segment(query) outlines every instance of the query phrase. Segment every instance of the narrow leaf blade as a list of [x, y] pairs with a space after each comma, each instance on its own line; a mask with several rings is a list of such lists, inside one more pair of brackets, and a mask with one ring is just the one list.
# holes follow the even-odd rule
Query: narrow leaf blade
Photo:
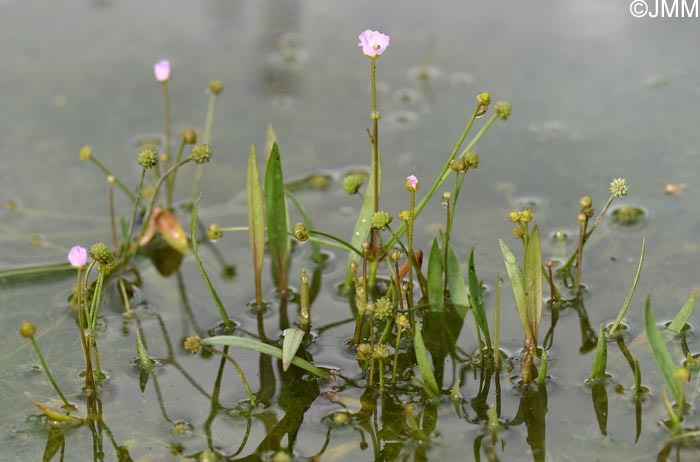
[[[374, 172], [372, 172], [368, 180], [363, 202], [350, 242], [353, 247], [357, 249], [361, 248], [363, 242], [367, 242], [371, 227], [371, 223], [374, 213], [374, 191], [373, 187], [374, 177]], [[363, 258], [353, 252], [348, 252], [348, 264], [353, 261], [360, 263]], [[378, 175], [380, 180], [378, 189], [381, 193], [381, 160], [377, 167]]]
[[477, 325], [485, 338], [485, 341], [489, 349], [492, 347], [488, 324], [487, 316], [480, 283], [476, 271], [474, 260], [475, 245], [473, 246], [470, 253], [468, 272], [469, 296], [470, 304], [472, 308]]
[[250, 247], [252, 253], [256, 290], [260, 290], [264, 257], [264, 235], [265, 231], [264, 222], [264, 202], [262, 185], [259, 173], [255, 146], [251, 145], [248, 159], [247, 172], [247, 183], [246, 185], [247, 193], [248, 220]]
[[677, 335], [681, 333], [683, 328], [687, 322], [689, 318], [692, 313], [696, 303], [698, 292], [696, 288], [681, 309], [669, 325], [668, 324], [667, 330]]
[[645, 252], [645, 243], [646, 239], [644, 237], [642, 244], [641, 252], [638, 266], [636, 274], [629, 292], [617, 317], [613, 324], [609, 330], [610, 335], [614, 334], [625, 315], [628, 308], [630, 304], [636, 288], [641, 272], [643, 264]]
[[276, 142], [272, 147], [268, 160], [264, 179], [265, 185], [264, 189], [267, 227], [268, 247], [271, 257], [273, 275], [280, 291], [285, 294], [287, 289], [286, 277], [289, 255], [289, 242], [285, 190], [280, 153]]
[[282, 358], [283, 370], [287, 371], [301, 344], [304, 334], [302, 330], [295, 328], [287, 328], [284, 332], [284, 337], [282, 351]]
[[[282, 350], [274, 346], [270, 345], [251, 339], [235, 336], [216, 336], [201, 340], [204, 345], [226, 345], [250, 350], [258, 352], [281, 359], [283, 358]], [[329, 371], [317, 367], [307, 361], [295, 356], [292, 360], [292, 364], [320, 377], [325, 378], [331, 377]]]
[[656, 324], [651, 303], [651, 298], [647, 295], [644, 314], [644, 319], [645, 329], [651, 350], [656, 363], [673, 397], [680, 403], [681, 397], [682, 392], [679, 385], [674, 376], [675, 369], [675, 365]]
[[503, 240], [499, 240], [504, 261], [511, 284], [516, 305], [523, 330], [526, 337], [532, 338], [528, 319], [525, 290], [525, 282], [523, 274], [517, 262], [515, 257]]
[[604, 379], [607, 365], [607, 344], [603, 325], [601, 325], [599, 331], [597, 346], [589, 379], [592, 381], [600, 381]]
[[416, 326], [414, 338], [414, 346], [418, 367], [421, 373], [425, 390], [431, 397], [435, 397], [439, 396], [439, 388], [436, 381], [422, 334], [422, 326], [419, 322]]
[[444, 295], [443, 272], [443, 261], [437, 239], [434, 239], [431, 248], [428, 265], [428, 296], [430, 304], [430, 310], [434, 313], [442, 313], [444, 310]]
[[464, 319], [469, 306], [469, 298], [464, 279], [457, 257], [452, 246], [448, 242], [448, 255], [446, 273], [447, 271], [448, 288], [450, 293], [450, 297], [454, 307], [460, 317]]

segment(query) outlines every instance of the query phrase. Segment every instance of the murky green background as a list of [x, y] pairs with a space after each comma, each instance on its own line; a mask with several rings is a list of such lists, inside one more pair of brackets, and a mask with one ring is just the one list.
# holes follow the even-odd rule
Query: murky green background
[[[584, 280], [591, 292], [586, 304], [592, 329], [615, 318], [634, 274], [642, 237], [647, 236], [647, 261], [629, 317], [632, 337], [642, 332], [642, 296], [651, 292], [658, 320], [671, 318], [698, 283], [698, 200], [700, 65], [697, 54], [700, 19], [633, 19], [627, 0], [532, 2], [266, 1], [0, 0], [0, 200], [16, 202], [17, 209], [0, 211], [0, 263], [2, 267], [63, 261], [69, 246], [109, 239], [107, 183], [97, 168], [77, 160], [77, 152], [86, 143], [130, 186], [138, 182], [135, 141], [145, 136], [162, 136], [162, 91], [151, 75], [154, 61], [170, 58], [173, 68], [171, 88], [174, 130], [204, 127], [207, 81], [220, 78], [226, 87], [217, 104], [212, 143], [216, 157], [204, 175], [202, 220], [233, 226], [245, 226], [244, 164], [250, 144], [263, 145], [268, 122], [276, 128], [287, 179], [302, 177], [321, 168], [339, 180], [347, 169], [368, 165], [369, 64], [356, 45], [359, 32], [370, 27], [392, 35], [390, 48], [378, 63], [384, 181], [383, 207], [395, 214], [408, 203], [402, 180], [414, 172], [427, 186], [440, 169], [465, 124], [477, 91], [489, 90], [494, 100], [507, 99], [514, 106], [511, 120], [497, 123], [477, 147], [482, 163], [466, 180], [453, 239], [463, 260], [476, 241], [478, 274], [493, 288], [496, 271], [504, 271], [496, 237], [512, 242], [508, 211], [532, 200], [541, 231], [575, 230], [578, 198], [589, 193], [599, 207], [607, 199], [610, 179], [623, 175], [632, 188], [624, 202], [642, 206], [649, 212], [644, 226], [620, 230], [605, 222], [587, 248]], [[30, 416], [38, 413], [24, 392], [42, 400], [54, 396], [44, 376], [33, 371], [36, 355], [16, 331], [25, 318], [38, 324], [38, 340], [56, 377], [70, 395], [79, 391], [82, 354], [66, 300], [72, 279], [0, 284], [0, 406], [0, 443], [4, 460], [41, 460], [47, 431]], [[547, 460], [648, 460], [663, 446], [661, 380], [645, 347], [638, 350], [645, 384], [652, 388], [651, 400], [645, 404], [642, 437], [634, 444], [634, 411], [629, 392], [618, 396], [610, 384], [608, 436], [601, 436], [586, 386], [592, 355], [579, 355], [581, 336], [577, 314], [565, 311], [558, 325], [551, 356], [546, 435]], [[179, 460], [167, 446], [181, 443], [189, 455], [207, 448], [203, 428], [210, 402], [170, 363], [156, 373], [165, 411], [163, 415], [152, 383], [142, 395], [134, 366], [134, 322], [122, 329], [118, 304], [104, 310], [106, 329], [100, 338], [104, 367], [113, 377], [103, 394], [104, 417], [119, 444], [128, 444], [134, 460]], [[190, 256], [183, 266], [183, 281], [198, 327], [190, 323], [174, 277], [163, 279], [144, 261], [141, 322], [153, 357], [169, 356], [156, 312], [160, 314], [175, 351], [173, 359], [210, 393], [219, 359], [201, 360], [181, 351], [181, 338], [215, 326], [218, 317]], [[256, 330], [256, 320], [245, 304], [254, 297], [245, 235], [228, 235], [217, 244], [227, 263], [239, 267], [236, 279], [213, 278], [231, 315], [248, 331]], [[359, 204], [335, 182], [327, 192], [298, 192], [319, 228], [348, 235]], [[429, 460], [463, 460], [484, 428], [459, 419], [448, 402], [439, 407], [438, 439], [426, 452]], [[333, 291], [344, 275], [344, 258], [338, 255], [323, 272], [324, 288], [313, 306], [314, 328], [350, 317], [349, 307]], [[345, 324], [324, 331], [310, 350], [317, 364], [339, 367], [347, 377], [360, 378], [355, 360], [340, 348], [353, 327]], [[321, 419], [340, 407], [321, 396], [305, 415], [295, 450], [300, 459], [319, 452], [327, 428]], [[361, 450], [358, 432], [345, 428], [333, 432], [325, 460], [372, 460], [371, 449]], [[234, 453], [242, 438], [246, 420], [232, 412], [221, 412], [212, 425], [216, 447]], [[523, 339], [506, 285], [501, 345], [516, 354]], [[265, 436], [265, 421], [281, 419], [286, 410], [274, 401], [254, 419], [251, 437], [241, 456], [252, 453]], [[527, 460], [526, 429], [521, 425], [505, 431], [502, 460]], [[83, 428], [67, 433], [66, 461], [92, 458], [91, 434]], [[438, 197], [419, 229], [420, 246], [426, 248], [443, 220]], [[235, 373], [226, 369], [221, 404], [232, 407], [246, 396]], [[502, 376], [504, 417], [516, 414], [519, 400], [507, 375]], [[616, 383], [633, 384], [627, 366], [615, 350], [608, 368]], [[241, 351], [238, 357], [257, 391], [258, 355]], [[171, 422], [190, 421], [194, 430], [185, 437], [173, 436]], [[268, 335], [275, 337], [283, 328], [276, 313], [265, 319]], [[417, 79], [417, 68], [429, 58], [432, 78], [426, 83]], [[688, 185], [678, 197], [662, 194], [665, 183]], [[468, 352], [475, 344], [469, 322], [459, 344]], [[545, 255], [565, 255], [572, 251], [546, 243]], [[301, 250], [291, 266], [310, 265], [308, 250]], [[180, 176], [181, 195], [188, 194], [192, 170]], [[216, 275], [220, 266], [213, 253], [205, 251], [204, 258]], [[466, 399], [477, 392], [469, 379], [461, 388]], [[299, 60], [286, 63], [283, 52], [291, 45]], [[357, 399], [362, 390], [347, 387], [342, 395]], [[126, 216], [127, 202], [117, 193], [117, 208]], [[108, 442], [104, 460], [117, 460]], [[321, 391], [341, 393], [332, 382]], [[698, 425], [694, 409], [686, 424]], [[274, 302], [272, 287], [267, 285], [267, 298]], [[700, 350], [692, 336], [689, 349]]]

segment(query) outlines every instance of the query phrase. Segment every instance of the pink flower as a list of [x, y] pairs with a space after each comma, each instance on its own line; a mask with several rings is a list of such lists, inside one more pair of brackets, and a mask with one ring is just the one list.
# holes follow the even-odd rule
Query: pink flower
[[73, 267], [80, 268], [86, 264], [88, 256], [87, 250], [83, 247], [79, 246], [75, 246], [70, 249], [68, 256], [68, 260]]
[[373, 31], [368, 29], [359, 35], [359, 42], [358, 46], [362, 47], [363, 53], [367, 56], [374, 58], [382, 54], [389, 45], [390, 37], [377, 31]]
[[415, 192], [417, 190], [419, 186], [419, 182], [416, 176], [412, 175], [410, 175], [406, 180], [406, 189], [409, 191]]
[[170, 74], [171, 72], [170, 68], [170, 64], [168, 60], [162, 60], [154, 65], [154, 71], [155, 77], [157, 81], [163, 83], [167, 82], [170, 78]]

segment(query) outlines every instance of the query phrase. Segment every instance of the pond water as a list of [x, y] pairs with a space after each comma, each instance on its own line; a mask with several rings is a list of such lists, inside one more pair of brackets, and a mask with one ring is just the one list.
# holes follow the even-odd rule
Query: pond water
[[[448, 391], [461, 375], [459, 413], [446, 394], [438, 405], [422, 399], [415, 384], [377, 398], [365, 384], [353, 352], [344, 346], [353, 331], [353, 313], [336, 289], [346, 276], [345, 255], [333, 250], [314, 276], [322, 281], [312, 309], [314, 341], [306, 349], [316, 364], [341, 370], [335, 381], [314, 381], [297, 371], [284, 374], [278, 360], [244, 350], [234, 352], [262, 406], [251, 411], [236, 371], [216, 357], [192, 356], [180, 347], [186, 335], [206, 335], [220, 320], [191, 255], [186, 256], [178, 274], [163, 278], [145, 258], [137, 263], [143, 283], [135, 296], [137, 317], [125, 320], [117, 294], [109, 291], [99, 334], [101, 360], [110, 377], [100, 396], [107, 430], [95, 435], [85, 426], [53, 434], [25, 393], [42, 402], [55, 397], [29, 343], [16, 333], [22, 320], [33, 320], [49, 366], [71, 400], [80, 401], [82, 353], [68, 302], [73, 273], [46, 278], [0, 280], [0, 368], [2, 372], [0, 434], [3, 460], [42, 460], [47, 446], [66, 438], [53, 460], [214, 460], [205, 451], [215, 451], [229, 460], [272, 460], [276, 450], [293, 446], [295, 460], [545, 460], [550, 461], [649, 460], [662, 450], [669, 434], [659, 423], [668, 417], [660, 394], [664, 384], [646, 344], [634, 350], [650, 393], [641, 404], [641, 434], [632, 393], [633, 375], [614, 344], [609, 345], [606, 427], [602, 428], [585, 381], [590, 371], [597, 326], [613, 321], [634, 277], [643, 236], [648, 240], [646, 262], [629, 314], [629, 341], [643, 333], [643, 295], [650, 293], [658, 321], [672, 318], [698, 283], [698, 187], [694, 181], [699, 165], [700, 19], [633, 18], [627, 1], [431, 2], [407, 6], [405, 2], [167, 0], [0, 0], [0, 91], [4, 105], [0, 113], [0, 200], [0, 269], [64, 261], [68, 247], [110, 240], [109, 204], [105, 177], [92, 165], [78, 161], [77, 151], [86, 144], [129, 185], [137, 184], [140, 169], [135, 161], [139, 139], [163, 137], [163, 93], [152, 77], [152, 63], [168, 58], [174, 67], [171, 91], [174, 130], [203, 127], [207, 106], [206, 82], [220, 78], [226, 87], [217, 102], [212, 138], [214, 158], [203, 175], [202, 222], [245, 227], [245, 163], [250, 145], [264, 146], [267, 123], [276, 130], [287, 180], [321, 172], [334, 179], [327, 189], [302, 188], [296, 192], [318, 228], [349, 237], [360, 202], [344, 193], [339, 181], [347, 171], [369, 168], [370, 151], [365, 132], [370, 123], [369, 66], [355, 42], [360, 31], [375, 28], [391, 35], [391, 47], [378, 62], [384, 185], [381, 205], [393, 214], [408, 206], [403, 179], [413, 172], [427, 183], [438, 174], [471, 113], [478, 90], [512, 103], [514, 115], [506, 122], [498, 121], [476, 147], [482, 161], [466, 180], [451, 240], [464, 267], [473, 243], [491, 317], [497, 272], [505, 273], [497, 237], [516, 249], [507, 212], [530, 205], [545, 237], [561, 229], [576, 236], [579, 197], [588, 194], [600, 208], [613, 178], [626, 177], [632, 189], [623, 202], [646, 210], [642, 224], [623, 228], [605, 219], [585, 250], [585, 309], [563, 309], [556, 327], [546, 388], [525, 395], [516, 386], [519, 368], [483, 379], [461, 362], [445, 359], [443, 388]], [[268, 277], [263, 290], [271, 308], [260, 321], [249, 304], [254, 297], [247, 233], [231, 233], [201, 254], [241, 336], [264, 330], [271, 339], [298, 320], [297, 303], [284, 307]], [[523, 338], [508, 282], [503, 289], [501, 345], [517, 361]], [[416, 245], [426, 250], [445, 219], [437, 196], [418, 224]], [[134, 336], [141, 328], [150, 354], [162, 362], [141, 391]], [[503, 427], [498, 444], [486, 444], [488, 405], [498, 402]], [[431, 441], [422, 441], [409, 429], [401, 402], [410, 401]], [[545, 257], [563, 257], [574, 251], [575, 237], [565, 243], [543, 240]], [[685, 427], [698, 427], [696, 377], [692, 377]], [[290, 279], [296, 282], [300, 264], [314, 271], [309, 249], [295, 248]], [[477, 346], [470, 317], [457, 343], [467, 355]], [[188, 195], [194, 168], [179, 175], [177, 196]], [[328, 420], [344, 408], [354, 414], [345, 426]], [[684, 339], [691, 353], [700, 351], [695, 328]], [[679, 195], [663, 194], [668, 183], [688, 185]], [[128, 200], [117, 193], [116, 209], [127, 216]], [[698, 451], [684, 447], [682, 460], [695, 460]], [[673, 340], [670, 351], [681, 361], [681, 343]], [[549, 310], [543, 318], [543, 333], [553, 321]], [[427, 65], [429, 79], [418, 78]], [[235, 266], [235, 278], [223, 270]]]

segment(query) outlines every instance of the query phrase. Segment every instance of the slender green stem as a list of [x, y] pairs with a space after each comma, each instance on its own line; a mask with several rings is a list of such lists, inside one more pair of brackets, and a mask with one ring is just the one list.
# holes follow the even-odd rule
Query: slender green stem
[[[416, 207], [415, 214], [416, 218], [420, 214], [427, 203], [435, 192], [447, 178], [449, 173], [450, 163], [454, 158], [459, 150], [475, 119], [478, 109], [478, 105], [473, 114], [450, 156], [444, 165], [442, 170], [424, 198], [420, 201]], [[469, 143], [463, 152], [467, 152], [472, 149], [498, 117], [495, 113], [484, 125]], [[406, 231], [407, 226], [404, 223], [397, 232], [397, 236], [402, 236]], [[389, 248], [395, 244], [394, 239], [390, 239], [385, 245], [385, 249]]]
[[162, 184], [169, 175], [174, 172], [180, 167], [193, 159], [193, 157], [189, 156], [183, 160], [173, 165], [166, 170], [161, 176], [156, 183], [153, 190], [153, 195], [150, 200], [145, 212], [144, 217], [139, 235], [139, 240], [145, 232], [151, 217], [159, 189]]
[[[168, 177], [167, 194], [167, 207], [171, 209], [173, 200], [174, 188], [177, 174], [176, 170], [173, 174]], [[186, 144], [184, 138], [180, 144], [174, 163], [175, 164], [180, 163], [184, 149]]]
[[114, 198], [114, 191], [113, 182], [109, 181], [108, 180], [109, 200], [110, 222], [112, 241], [113, 248], [117, 249], [117, 236], [115, 215]]
[[[129, 250], [131, 242], [131, 238], [135, 224], [137, 212], [138, 210], [141, 196], [141, 192], [146, 172], [146, 169], [142, 169], [138, 187], [131, 218], [127, 234], [123, 237], [125, 239], [123, 248], [121, 250], [123, 257], [125, 263], [127, 263], [129, 258]], [[154, 194], [155, 197], [155, 191]]]
[[59, 273], [71, 271], [75, 269], [68, 263], [59, 263], [57, 264], [43, 265], [0, 271], [0, 279], [28, 277], [35, 276], [40, 276], [55, 273]]
[[210, 352], [212, 351], [220, 355], [230, 362], [235, 367], [247, 393], [250, 401], [253, 407], [257, 407], [257, 403], [247, 380], [245, 376], [243, 371], [237, 362], [229, 355], [215, 348], [211, 348]]
[[[615, 198], [616, 197], [613, 193], [608, 199], [605, 205], [596, 218], [592, 226], [588, 228], [584, 236], [583, 244], [585, 244], [588, 240], [600, 222]], [[557, 271], [559, 273], [564, 271], [572, 265], [576, 258], [578, 254], [578, 249], [574, 251], [565, 264], [560, 267]]]
[[63, 401], [66, 408], [73, 409], [76, 407], [71, 405], [66, 398], [58, 386], [53, 377], [42, 355], [34, 336], [30, 336], [30, 340], [36, 352], [42, 366], [50, 382], [55, 390]]
[[224, 227], [218, 228], [219, 231], [224, 232], [245, 232], [249, 231], [249, 227], [247, 226], [239, 226], [237, 227]]
[[[379, 195], [381, 180], [379, 176], [380, 170], [379, 144], [378, 131], [378, 122], [380, 115], [377, 109], [376, 71], [376, 56], [370, 59], [371, 86], [372, 90], [372, 108], [371, 117], [373, 124], [373, 130], [370, 137], [371, 143], [371, 162], [373, 185], [372, 183], [373, 193], [373, 210], [375, 214], [379, 211]], [[378, 243], [378, 230], [372, 227], [371, 236], [371, 255], [376, 256]]]
[[201, 197], [201, 193], [193, 204], [191, 226], [191, 237], [193, 254], [200, 273], [210, 293], [216, 304], [226, 328], [230, 329], [233, 326], [217, 293], [213, 287], [209, 278], [202, 264], [198, 251], [196, 229], [197, 231], [197, 214]]
[[398, 359], [400, 343], [402, 331], [402, 328], [399, 324], [396, 338], [395, 351], [394, 360], [392, 372], [392, 383], [396, 384], [396, 379], [398, 364]]
[[494, 307], [494, 336], [493, 343], [494, 365], [497, 375], [499, 370], [500, 354], [499, 346], [500, 338], [500, 303], [501, 281], [500, 273], [497, 271]]
[[83, 305], [83, 289], [84, 287], [82, 283], [82, 267], [77, 268], [77, 289], [76, 300], [78, 315], [78, 324], [82, 348], [84, 353], [85, 361], [85, 389], [94, 391], [94, 382], [90, 349], [85, 334], [85, 313]]
[[93, 297], [88, 318], [89, 324], [88, 329], [90, 333], [94, 332], [101, 302], [101, 294], [105, 275], [105, 271], [103, 268], [99, 268], [99, 272]]
[[408, 253], [407, 257], [410, 261], [408, 273], [408, 292], [407, 301], [409, 313], [409, 321], [411, 326], [415, 328], [415, 324], [413, 310], [414, 295], [413, 286], [413, 266], [415, 262], [413, 251], [413, 236], [415, 216], [415, 188], [410, 191], [411, 198], [410, 203], [410, 214], [408, 222], [407, 240], [408, 246]]
[[[443, 257], [443, 267], [444, 269], [443, 274], [444, 276], [443, 281], [443, 294], [447, 294], [448, 278], [448, 258], [449, 242], [451, 227], [451, 213], [450, 200], [449, 198], [445, 200], [446, 208], [446, 216], [445, 237]], [[456, 185], [457, 178], [455, 175], [455, 187]]]
[[168, 84], [166, 79], [163, 83], [164, 101], [165, 123], [165, 152], [167, 160], [166, 163], [166, 169], [171, 155], [172, 154], [171, 150], [171, 118], [170, 101]]
[[92, 155], [90, 159], [107, 177], [112, 176], [114, 179], [116, 185], [134, 202], [136, 198], [132, 191], [121, 182], [108, 168]]
[[[337, 242], [340, 246], [340, 248], [354, 252], [360, 256], [364, 255], [362, 252], [354, 247], [346, 241], [338, 237], [326, 232], [318, 230], [312, 229], [308, 229], [309, 234], [325, 237], [333, 241]], [[319, 240], [317, 241], [321, 243], [326, 243], [330, 245], [327, 241]]]
[[586, 227], [588, 219], [587, 217], [580, 221], [580, 229], [578, 245], [577, 251], [576, 266], [576, 274], [574, 287], [574, 291], [579, 291], [582, 269], [582, 264], [583, 246], [585, 239], [586, 231]]
[[[216, 98], [216, 94], [211, 92], [210, 96], [206, 119], [205, 126], [205, 130], [203, 140], [203, 144], [209, 144], [215, 108]], [[197, 168], [194, 179], [189, 202], [193, 202], [199, 190], [204, 167], [201, 163]]]

